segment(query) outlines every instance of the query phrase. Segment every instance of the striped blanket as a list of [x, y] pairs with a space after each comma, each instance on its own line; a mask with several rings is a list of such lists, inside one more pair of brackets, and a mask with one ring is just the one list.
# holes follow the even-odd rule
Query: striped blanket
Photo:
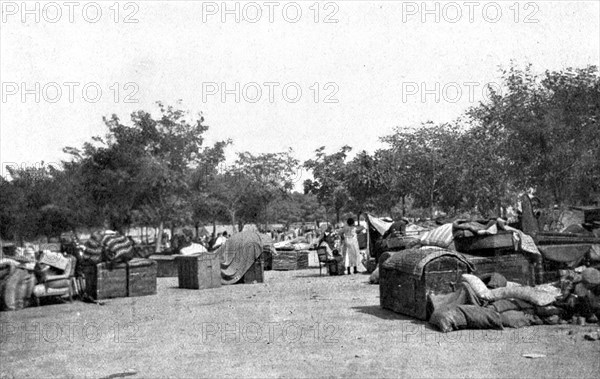
[[112, 232], [102, 232], [98, 231], [93, 233], [90, 239], [85, 244], [84, 258], [94, 263], [107, 262], [117, 263], [126, 262], [132, 259], [134, 255], [134, 244], [128, 237]]

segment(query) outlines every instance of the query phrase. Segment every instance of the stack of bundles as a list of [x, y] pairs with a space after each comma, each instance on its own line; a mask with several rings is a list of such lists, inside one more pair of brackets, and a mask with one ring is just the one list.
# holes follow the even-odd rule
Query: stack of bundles
[[117, 263], [122, 262], [126, 262], [132, 259], [134, 254], [134, 243], [127, 237], [114, 232], [108, 231], [102, 232], [98, 231], [93, 233], [90, 239], [85, 244], [84, 258], [93, 263], [108, 262]]
[[431, 315], [429, 322], [437, 327], [443, 332], [462, 329], [502, 329], [506, 327], [518, 328], [524, 326], [556, 323], [556, 319], [564, 316], [564, 310], [557, 306], [555, 302], [561, 295], [561, 290], [551, 285], [543, 285], [534, 287], [524, 286], [509, 282], [499, 274], [492, 274], [484, 278], [486, 282], [476, 276], [464, 273], [456, 291], [452, 293], [443, 295], [433, 295], [429, 297], [429, 304]]
[[502, 220], [476, 221], [458, 220], [453, 223], [453, 234], [456, 250], [465, 253], [477, 255], [494, 255], [514, 251], [516, 246], [513, 240], [513, 235], [511, 231], [507, 230]]
[[[298, 258], [299, 252], [295, 250], [279, 250], [278, 248], [273, 256], [272, 265], [273, 270], [296, 270], [298, 267]], [[305, 265], [308, 266], [308, 263]], [[308, 255], [307, 260], [308, 262]]]

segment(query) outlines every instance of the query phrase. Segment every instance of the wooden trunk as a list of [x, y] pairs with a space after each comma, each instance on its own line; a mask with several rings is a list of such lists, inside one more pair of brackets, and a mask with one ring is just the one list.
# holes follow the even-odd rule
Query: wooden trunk
[[201, 255], [179, 256], [175, 259], [178, 267], [179, 288], [196, 289], [216, 288], [221, 286], [221, 272], [219, 256], [214, 254], [199, 254]]
[[457, 251], [464, 253], [481, 256], [487, 256], [514, 251], [514, 246], [511, 232], [498, 232], [498, 234], [492, 235], [479, 235], [471, 237], [458, 237], [454, 238], [454, 243]]
[[252, 266], [247, 271], [240, 281], [240, 283], [250, 284], [255, 283], [264, 283], [264, 266], [263, 257], [264, 253], [260, 257], [256, 259]]
[[126, 264], [120, 264], [116, 265], [111, 268], [105, 263], [87, 264], [83, 266], [83, 271], [85, 279], [86, 292], [93, 298], [97, 300], [122, 297], [126, 297], [128, 293], [127, 282], [127, 268]]
[[134, 259], [127, 263], [128, 277], [128, 296], [132, 297], [139, 296], [154, 295], [157, 291], [157, 263], [153, 260], [139, 258], [141, 259]]
[[[384, 308], [423, 320], [427, 320], [429, 316], [427, 310], [427, 302], [429, 294], [446, 294], [454, 291], [456, 283], [458, 283], [462, 274], [472, 272], [467, 263], [452, 255], [438, 257], [431, 259], [436, 250], [426, 250], [411, 249], [393, 253], [386, 259], [382, 258], [380, 266], [380, 304]], [[421, 275], [415, 274], [415, 268], [425, 262]]]
[[175, 261], [176, 257], [181, 255], [153, 255], [148, 258], [157, 262], [157, 277], [178, 277], [178, 267]]
[[525, 285], [535, 285], [535, 280], [534, 265], [521, 253], [516, 253], [512, 254], [508, 254], [486, 257], [463, 254], [475, 267], [474, 274], [479, 276], [484, 274], [493, 273], [497, 273], [503, 275], [508, 281], [515, 282]]

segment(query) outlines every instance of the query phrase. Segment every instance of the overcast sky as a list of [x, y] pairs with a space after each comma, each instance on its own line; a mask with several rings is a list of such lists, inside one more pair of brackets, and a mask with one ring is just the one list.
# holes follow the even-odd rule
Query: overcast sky
[[[172, 103], [181, 98], [187, 110], [202, 111], [210, 128], [208, 139], [212, 142], [232, 137], [234, 143], [228, 154], [230, 161], [236, 151], [275, 152], [292, 147], [301, 161], [311, 157], [315, 148], [325, 144], [331, 152], [345, 144], [371, 152], [380, 147], [378, 137], [391, 133], [394, 126], [414, 125], [426, 120], [449, 121], [482, 98], [484, 84], [498, 81], [498, 66], [508, 66], [511, 59], [521, 64], [531, 62], [538, 71], [599, 63], [600, 51], [599, 2], [515, 2], [429, 3], [427, 14], [418, 2], [360, 1], [313, 2], [238, 3], [239, 23], [235, 19], [235, 2], [227, 2], [232, 14], [224, 14], [221, 2], [163, 1], [107, 2], [80, 2], [73, 5], [37, 3], [28, 3], [30, 13], [24, 13], [20, 2], [2, 2], [1, 47], [1, 77], [2, 85], [0, 161], [31, 165], [63, 159], [62, 146], [77, 146], [106, 130], [101, 117], [115, 113], [125, 120], [134, 109], [151, 109], [156, 100]], [[36, 102], [36, 86], [39, 82], [39, 102]], [[236, 103], [236, 82], [240, 101]], [[69, 88], [73, 88], [73, 98], [69, 99]]]

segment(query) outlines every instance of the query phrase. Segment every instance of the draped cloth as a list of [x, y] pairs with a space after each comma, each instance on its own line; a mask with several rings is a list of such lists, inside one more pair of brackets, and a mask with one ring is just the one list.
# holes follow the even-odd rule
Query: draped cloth
[[233, 284], [237, 282], [241, 279], [256, 260], [261, 256], [264, 244], [268, 244], [268, 241], [264, 241], [260, 234], [254, 231], [244, 231], [233, 235], [215, 253], [219, 255], [221, 264], [221, 280], [222, 284]]

